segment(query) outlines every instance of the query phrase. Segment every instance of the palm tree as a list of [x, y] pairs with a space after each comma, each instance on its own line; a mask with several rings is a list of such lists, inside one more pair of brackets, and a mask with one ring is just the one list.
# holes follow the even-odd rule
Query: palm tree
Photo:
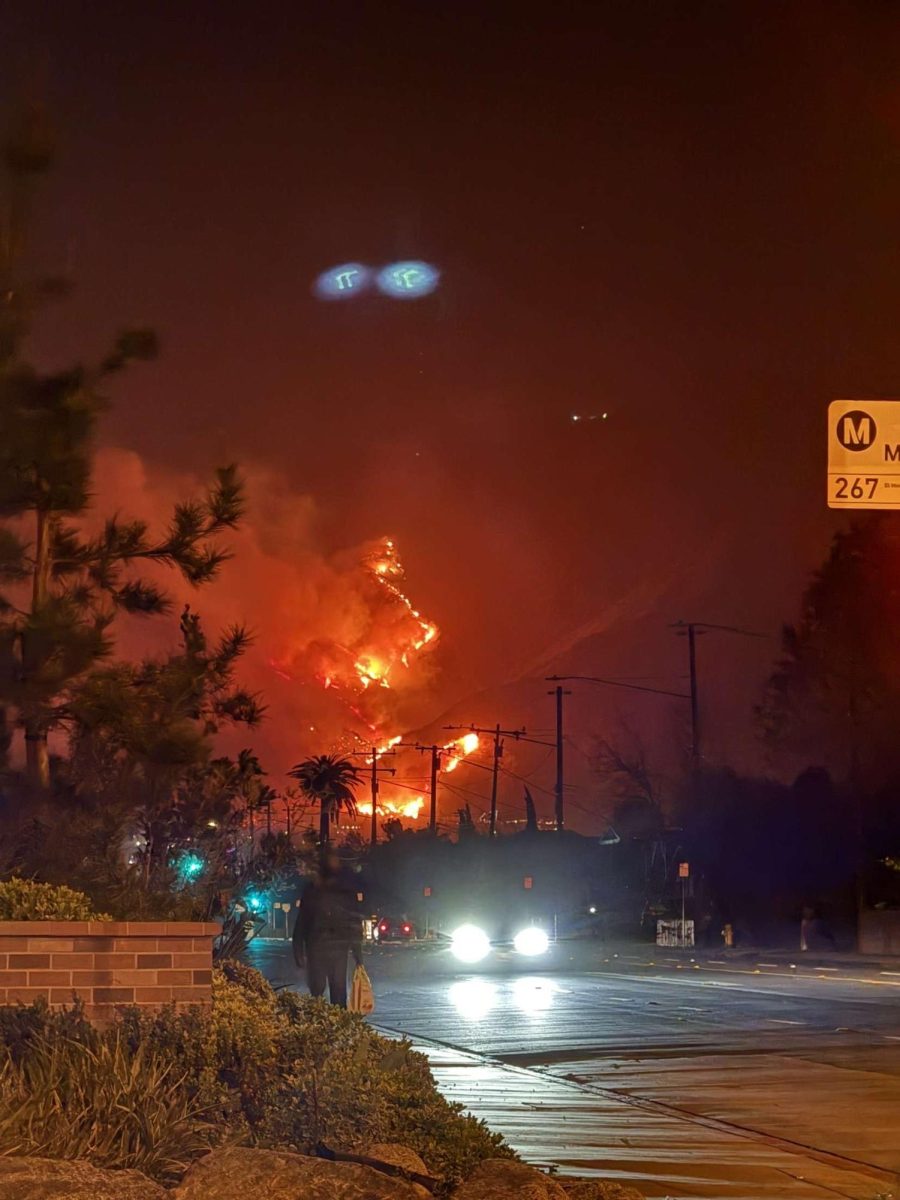
[[293, 767], [289, 775], [297, 780], [302, 794], [320, 806], [320, 843], [323, 854], [328, 847], [331, 818], [338, 824], [342, 810], [352, 816], [356, 811], [355, 791], [361, 783], [358, 767], [346, 758], [333, 755], [317, 755], [306, 759]]

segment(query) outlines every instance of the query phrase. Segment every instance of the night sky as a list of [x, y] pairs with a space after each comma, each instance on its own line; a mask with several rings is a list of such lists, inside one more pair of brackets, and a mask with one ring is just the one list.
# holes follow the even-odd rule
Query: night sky
[[[678, 684], [682, 650], [665, 625], [682, 616], [775, 631], [795, 611], [803, 578], [821, 558], [837, 519], [824, 509], [824, 418], [830, 398], [898, 395], [900, 270], [900, 13], [893, 3], [612, 3], [524, 5], [481, 3], [68, 3], [7, 3], [0, 12], [2, 98], [14, 102], [20, 81], [39, 77], [60, 129], [61, 165], [41, 199], [39, 257], [75, 277], [76, 296], [43, 319], [34, 348], [44, 364], [93, 355], [121, 325], [143, 321], [159, 330], [165, 355], [121, 382], [103, 440], [139, 454], [149, 471], [203, 473], [231, 458], [295, 491], [309, 552], [326, 557], [387, 532], [398, 540], [415, 600], [442, 628], [439, 670], [424, 721], [473, 694], [505, 684], [545, 661], [572, 670], [566, 646], [588, 636], [580, 667], [644, 672]], [[316, 301], [310, 286], [321, 269], [350, 259], [378, 265], [398, 258], [425, 258], [443, 272], [438, 292], [413, 304], [372, 297], [341, 305]], [[266, 644], [265, 604], [249, 615]], [[572, 423], [571, 413], [609, 413], [605, 421]]]

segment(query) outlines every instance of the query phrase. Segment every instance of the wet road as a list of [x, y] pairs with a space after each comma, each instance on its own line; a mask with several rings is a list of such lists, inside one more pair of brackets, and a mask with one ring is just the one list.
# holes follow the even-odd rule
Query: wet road
[[[551, 971], [522, 970], [521, 960], [495, 963], [489, 972], [458, 971], [447, 954], [407, 946], [375, 951], [368, 963], [376, 991], [378, 1027], [410, 1037], [428, 1054], [441, 1089], [502, 1131], [525, 1157], [576, 1174], [602, 1174], [629, 1182], [649, 1197], [851, 1197], [857, 1200], [900, 1195], [900, 972], [848, 963], [821, 969], [753, 961], [709, 961], [640, 951], [613, 956], [593, 947], [559, 948]], [[295, 978], [280, 949], [259, 949], [259, 962], [273, 978]]]

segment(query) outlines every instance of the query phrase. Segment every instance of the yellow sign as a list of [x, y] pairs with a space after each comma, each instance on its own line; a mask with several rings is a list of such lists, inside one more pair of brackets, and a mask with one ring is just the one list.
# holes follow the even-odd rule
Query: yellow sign
[[900, 509], [900, 401], [871, 401], [835, 400], [830, 404], [828, 412], [828, 446], [827, 497], [828, 507], [836, 509]]

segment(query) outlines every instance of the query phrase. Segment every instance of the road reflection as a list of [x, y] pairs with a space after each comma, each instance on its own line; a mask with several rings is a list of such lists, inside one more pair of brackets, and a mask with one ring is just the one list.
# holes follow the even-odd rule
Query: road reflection
[[516, 980], [513, 985], [514, 1000], [518, 1008], [528, 1015], [532, 1015], [544, 1012], [551, 1008], [554, 1001], [554, 996], [562, 989], [550, 979], [538, 977], [524, 977]]
[[[503, 1000], [509, 1007], [509, 996], [502, 997], [500, 988], [492, 981], [480, 977], [457, 981], [450, 986], [448, 994], [451, 1003], [460, 1017], [467, 1021], [476, 1022], [484, 1020]], [[521, 977], [503, 986], [511, 988], [513, 1006], [527, 1015], [532, 1016], [544, 1013], [552, 1007], [555, 996], [563, 990], [553, 981], [545, 977]]]
[[497, 1000], [497, 987], [488, 980], [474, 978], [456, 982], [449, 988], [449, 997], [458, 1014], [465, 1020], [474, 1021], [483, 1020], [495, 1007]]

